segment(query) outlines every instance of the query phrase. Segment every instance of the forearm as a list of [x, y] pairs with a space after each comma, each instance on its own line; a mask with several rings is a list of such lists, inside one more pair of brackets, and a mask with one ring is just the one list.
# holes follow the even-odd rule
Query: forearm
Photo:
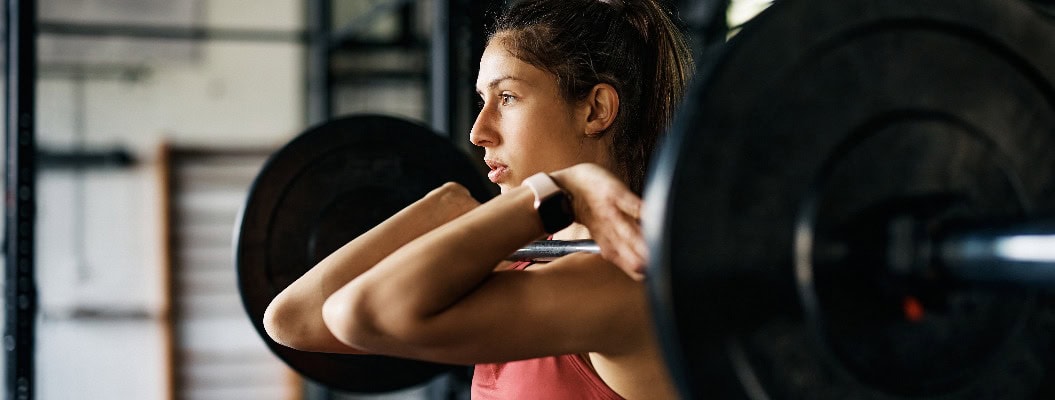
[[326, 299], [338, 289], [368, 270], [390, 254], [413, 240], [467, 212], [478, 205], [463, 187], [449, 184], [435, 190], [377, 226], [348, 243], [327, 257], [279, 294], [267, 308], [264, 324], [270, 336], [278, 342], [288, 346], [304, 350], [336, 352], [356, 352], [338, 340], [326, 327], [322, 317], [322, 308]]
[[524, 244], [542, 238], [545, 234], [532, 204], [534, 197], [529, 189], [522, 187], [510, 191], [444, 226], [429, 233], [403, 247], [384, 260], [380, 266], [393, 274], [386, 279], [394, 279], [394, 284], [381, 285], [396, 291], [400, 282], [413, 283], [418, 290], [401, 295], [407, 300], [414, 315], [427, 316], [440, 312], [461, 298], [492, 272], [495, 265]]
[[370, 340], [383, 336], [407, 337], [403, 335], [430, 335], [427, 320], [452, 306], [481, 284], [493, 271], [494, 266], [519, 247], [544, 235], [541, 224], [532, 205], [534, 197], [529, 189], [522, 187], [512, 190], [403, 246], [358, 279], [331, 296], [324, 308], [327, 325], [344, 341], [353, 343], [365, 337]]

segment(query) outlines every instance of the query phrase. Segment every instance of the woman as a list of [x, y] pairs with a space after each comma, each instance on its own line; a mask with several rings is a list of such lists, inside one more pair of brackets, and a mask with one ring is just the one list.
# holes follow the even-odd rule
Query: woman
[[[654, 1], [545, 0], [519, 3], [502, 15], [483, 55], [476, 86], [483, 106], [470, 135], [471, 142], [484, 149], [490, 180], [500, 186], [502, 194], [481, 206], [458, 184], [446, 184], [335, 252], [276, 297], [265, 314], [265, 327], [277, 342], [301, 350], [347, 353], [366, 352], [441, 362], [477, 364], [472, 387], [473, 398], [607, 398], [652, 399], [676, 396], [660, 358], [642, 283], [646, 252], [638, 222], [644, 171], [660, 133], [664, 131], [693, 67], [684, 41], [665, 10]], [[576, 254], [545, 264], [506, 263], [502, 259], [524, 244], [547, 236], [564, 240], [593, 238], [600, 246], [603, 254]], [[562, 198], [569, 199], [570, 211], [559, 208]]]

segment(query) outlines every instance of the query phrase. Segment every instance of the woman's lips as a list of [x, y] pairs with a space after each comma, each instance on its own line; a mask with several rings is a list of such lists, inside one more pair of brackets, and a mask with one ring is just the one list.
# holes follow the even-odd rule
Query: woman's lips
[[490, 170], [487, 175], [490, 181], [497, 184], [504, 180], [505, 176], [507, 172], [507, 167], [500, 167], [500, 168]]
[[485, 162], [491, 170], [489, 171], [487, 175], [490, 181], [497, 184], [504, 180], [508, 173], [508, 166], [499, 162], [489, 160], [485, 160]]

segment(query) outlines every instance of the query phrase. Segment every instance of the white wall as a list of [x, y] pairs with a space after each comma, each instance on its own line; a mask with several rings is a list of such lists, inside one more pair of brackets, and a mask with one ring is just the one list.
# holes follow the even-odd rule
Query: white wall
[[[83, 171], [43, 171], [38, 184], [38, 277], [42, 317], [38, 330], [37, 354], [38, 399], [162, 399], [167, 395], [163, 329], [159, 319], [162, 311], [162, 233], [157, 158], [161, 142], [203, 146], [278, 145], [304, 128], [304, 50], [293, 42], [199, 42], [188, 59], [139, 59], [146, 73], [140, 79], [88, 76], [83, 79], [59, 73], [42, 72], [38, 88], [39, 143], [50, 148], [69, 148], [79, 142], [90, 149], [118, 145], [129, 147], [138, 161], [133, 168]], [[200, 0], [199, 9], [206, 27], [293, 30], [303, 29], [303, 0]], [[77, 317], [86, 313], [99, 312], [105, 315], [95, 318]], [[131, 61], [114, 59], [113, 64]]]

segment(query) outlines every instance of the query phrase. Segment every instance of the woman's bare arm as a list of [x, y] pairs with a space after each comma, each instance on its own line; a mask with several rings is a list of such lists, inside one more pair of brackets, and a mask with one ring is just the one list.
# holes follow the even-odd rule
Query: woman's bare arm
[[[532, 204], [535, 197], [529, 189], [520, 186], [405, 245], [333, 294], [323, 306], [324, 321], [338, 339], [350, 346], [378, 353], [437, 361], [463, 363], [499, 361], [568, 353], [603, 352], [614, 354], [639, 347], [649, 338], [647, 308], [642, 285], [598, 255], [573, 255], [527, 271], [493, 271], [493, 266], [516, 248], [545, 234]], [[562, 175], [581, 184], [569, 183], [568, 187], [582, 188], [619, 180], [606, 174]], [[623, 218], [595, 219], [595, 227], [619, 233], [634, 227], [606, 228], [605, 224], [636, 224], [636, 215]], [[577, 212], [591, 209], [576, 205]]]
[[376, 264], [394, 251], [412, 240], [465, 213], [479, 205], [464, 187], [452, 182], [436, 189], [369, 231], [343, 246], [318, 264], [284, 290], [269, 304], [264, 316], [264, 325], [268, 333], [276, 342], [299, 350], [344, 353], [361, 353], [361, 351], [338, 341], [325, 325], [322, 316], [323, 302], [334, 292]]

